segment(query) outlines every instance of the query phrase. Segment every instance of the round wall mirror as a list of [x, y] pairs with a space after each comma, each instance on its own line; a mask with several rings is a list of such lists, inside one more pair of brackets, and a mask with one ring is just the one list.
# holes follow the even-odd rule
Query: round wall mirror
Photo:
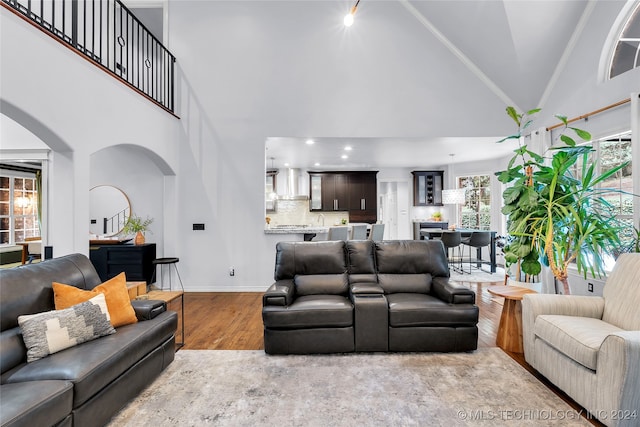
[[117, 188], [109, 185], [100, 185], [90, 189], [90, 234], [94, 235], [107, 237], [114, 236], [120, 232], [129, 219], [131, 211], [130, 201], [124, 192]]

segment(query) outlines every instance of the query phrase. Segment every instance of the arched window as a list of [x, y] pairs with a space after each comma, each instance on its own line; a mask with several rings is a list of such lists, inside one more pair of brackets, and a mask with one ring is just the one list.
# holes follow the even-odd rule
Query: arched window
[[632, 12], [629, 19], [623, 27], [615, 45], [611, 63], [609, 70], [609, 79], [640, 66], [640, 4], [638, 4]]

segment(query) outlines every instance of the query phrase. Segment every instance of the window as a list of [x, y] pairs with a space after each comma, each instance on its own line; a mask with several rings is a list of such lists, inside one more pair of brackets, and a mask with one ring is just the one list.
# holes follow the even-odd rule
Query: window
[[640, 66], [640, 5], [638, 5], [632, 13], [629, 19], [625, 25], [615, 45], [611, 65], [609, 71], [609, 79]]
[[[627, 132], [590, 142], [594, 149], [591, 158], [595, 161], [599, 159], [596, 163], [596, 175], [605, 172], [625, 162], [629, 162], [627, 166], [599, 185], [601, 189], [612, 189], [601, 196], [612, 206], [612, 213], [624, 227], [619, 236], [621, 241], [620, 248], [614, 249], [614, 255], [632, 250], [636, 234], [634, 227], [638, 226], [634, 224], [633, 199], [634, 190], [633, 185], [631, 132]], [[607, 263], [607, 270], [611, 269], [615, 260], [611, 259]], [[577, 164], [574, 168], [574, 173], [577, 172]]]
[[38, 203], [36, 179], [35, 175], [29, 176], [17, 176], [3, 171], [0, 177], [0, 244], [11, 244], [22, 241], [28, 237], [35, 237], [40, 235], [38, 220]]
[[458, 177], [458, 188], [466, 188], [465, 200], [465, 204], [461, 206], [459, 214], [461, 228], [484, 230], [490, 230], [491, 208], [490, 179], [490, 175], [479, 175], [475, 176]]

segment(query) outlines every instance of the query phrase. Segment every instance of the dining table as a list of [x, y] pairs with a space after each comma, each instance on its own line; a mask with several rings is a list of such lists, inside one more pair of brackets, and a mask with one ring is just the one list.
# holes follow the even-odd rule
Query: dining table
[[[427, 240], [441, 237], [443, 233], [457, 231], [461, 232], [462, 238], [468, 237], [475, 232], [485, 232], [490, 233], [491, 236], [489, 248], [490, 254], [489, 264], [491, 273], [496, 273], [496, 238], [497, 232], [492, 230], [464, 229], [458, 228], [454, 230], [448, 230], [433, 228], [434, 229], [426, 228], [420, 230], [420, 240], [428, 239]], [[481, 261], [482, 255], [481, 257], [482, 247], [477, 247], [477, 256], [476, 258], [478, 261], [476, 265], [479, 269], [482, 263]]]

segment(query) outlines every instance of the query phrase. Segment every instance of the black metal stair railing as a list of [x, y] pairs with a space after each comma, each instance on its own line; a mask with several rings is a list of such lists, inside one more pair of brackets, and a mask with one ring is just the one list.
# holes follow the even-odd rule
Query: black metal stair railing
[[167, 110], [174, 112], [174, 68], [175, 58], [149, 30], [118, 0], [3, 0], [1, 1], [46, 31], [89, 58], [146, 95]]

